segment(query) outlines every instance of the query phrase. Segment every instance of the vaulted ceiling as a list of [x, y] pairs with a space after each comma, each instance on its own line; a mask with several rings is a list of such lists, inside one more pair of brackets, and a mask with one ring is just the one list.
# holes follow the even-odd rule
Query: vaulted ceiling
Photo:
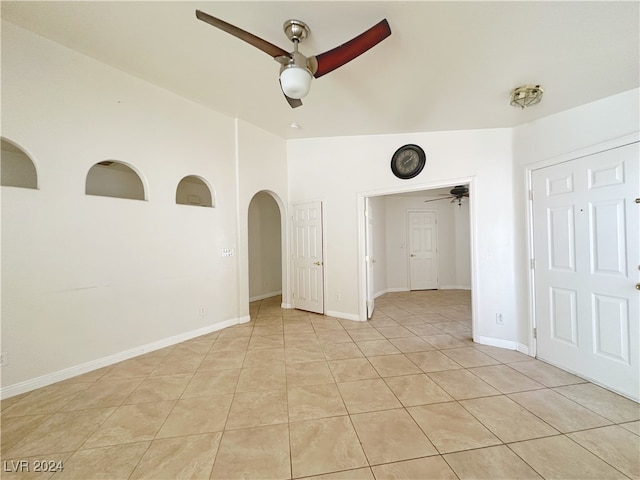
[[[284, 138], [402, 133], [515, 126], [639, 86], [640, 3], [606, 1], [532, 2], [382, 1], [368, 2], [320, 1], [194, 2], [186, 1], [18, 2], [2, 1], [2, 18], [223, 114], [244, 120]], [[299, 108], [291, 109], [283, 97], [278, 82], [279, 65], [265, 53], [195, 18], [196, 8], [220, 18], [289, 51], [292, 47], [282, 30], [283, 21], [294, 17], [308, 24], [312, 33], [299, 47], [306, 56], [321, 53], [342, 44], [386, 17], [393, 34], [374, 48], [334, 72], [313, 81], [310, 92]], [[542, 103], [522, 111], [509, 105], [509, 91], [522, 84], [540, 84], [545, 91]]]

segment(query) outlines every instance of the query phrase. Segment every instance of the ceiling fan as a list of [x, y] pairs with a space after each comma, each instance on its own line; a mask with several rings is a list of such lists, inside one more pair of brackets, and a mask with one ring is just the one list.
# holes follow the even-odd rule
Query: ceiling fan
[[379, 43], [391, 34], [388, 22], [384, 19], [363, 33], [336, 48], [314, 56], [306, 57], [298, 51], [298, 44], [309, 35], [311, 29], [303, 22], [293, 19], [285, 21], [283, 28], [285, 33], [294, 46], [294, 50], [289, 52], [273, 44], [235, 26], [201, 11], [196, 9], [196, 18], [224, 31], [252, 45], [273, 57], [281, 65], [279, 77], [281, 88], [288, 102], [293, 109], [302, 105], [301, 98], [307, 95], [310, 88], [312, 77], [318, 78], [346, 64]]
[[443, 200], [451, 198], [452, 199], [450, 203], [453, 203], [457, 201], [459, 206], [462, 204], [462, 200], [469, 197], [469, 190], [467, 186], [456, 186], [450, 190], [449, 194], [438, 194], [440, 195], [444, 195], [443, 198], [439, 198], [427, 200], [424, 202], [429, 202]]

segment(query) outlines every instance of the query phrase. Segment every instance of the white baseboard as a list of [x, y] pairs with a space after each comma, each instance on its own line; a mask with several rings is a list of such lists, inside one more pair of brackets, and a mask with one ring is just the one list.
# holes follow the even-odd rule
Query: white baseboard
[[343, 319], [357, 321], [361, 321], [360, 317], [356, 314], [347, 313], [327, 310], [324, 315], [328, 316]]
[[292, 309], [294, 308], [292, 304], [286, 303], [282, 303], [281, 306], [281, 308], [286, 309]]
[[277, 291], [264, 294], [262, 294], [252, 297], [249, 298], [249, 302], [253, 302], [266, 299], [269, 298], [280, 295], [282, 294], [282, 290]]
[[80, 375], [136, 357], [140, 355], [164, 348], [235, 325], [248, 322], [251, 317], [245, 317], [230, 319], [191, 331], [183, 333], [154, 342], [74, 366], [1, 388], [0, 393], [0, 399], [4, 399]]
[[519, 352], [529, 356], [533, 356], [531, 353], [529, 346], [522, 344], [518, 343], [518, 347], [515, 349]]
[[475, 338], [474, 337], [474, 341], [481, 344], [491, 346], [507, 349], [514, 350], [518, 350], [519, 343], [502, 339], [500, 339], [489, 337], [479, 336]]
[[442, 285], [438, 287], [441, 290], [455, 289], [458, 290], [471, 290], [471, 286], [469, 285]]
[[[412, 291], [407, 287], [391, 287], [393, 288], [388, 288], [375, 293], [373, 298], [376, 298], [386, 293], [403, 292], [407, 292]], [[460, 290], [471, 290], [471, 285], [440, 285], [437, 290], [447, 290], [451, 289]]]

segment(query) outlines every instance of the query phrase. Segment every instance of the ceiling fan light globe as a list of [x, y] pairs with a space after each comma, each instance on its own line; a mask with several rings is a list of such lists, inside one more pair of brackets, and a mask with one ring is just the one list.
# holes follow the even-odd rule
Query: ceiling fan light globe
[[300, 99], [305, 97], [309, 93], [312, 77], [311, 73], [305, 68], [297, 66], [290, 66], [283, 69], [280, 75], [280, 80], [283, 92], [288, 97], [295, 99]]

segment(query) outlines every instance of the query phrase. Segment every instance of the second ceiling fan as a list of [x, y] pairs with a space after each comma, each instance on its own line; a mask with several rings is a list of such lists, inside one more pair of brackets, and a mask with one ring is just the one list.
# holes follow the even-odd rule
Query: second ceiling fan
[[338, 68], [354, 59], [379, 43], [391, 34], [388, 22], [384, 19], [363, 33], [343, 44], [326, 52], [313, 56], [307, 57], [298, 52], [298, 44], [307, 37], [310, 31], [306, 24], [298, 20], [287, 20], [283, 26], [284, 32], [294, 45], [294, 50], [289, 52], [269, 42], [235, 26], [201, 11], [196, 9], [196, 18], [224, 31], [252, 45], [273, 57], [281, 65], [279, 77], [281, 88], [288, 102], [293, 109], [302, 105], [301, 99], [308, 93], [312, 77], [318, 78]]
[[463, 205], [462, 204], [462, 200], [469, 197], [469, 190], [467, 186], [463, 185], [459, 186], [456, 186], [452, 189], [451, 189], [449, 194], [438, 194], [444, 197], [442, 198], [437, 198], [433, 199], [425, 200], [425, 202], [429, 202], [442, 200], [451, 198], [452, 199], [450, 203], [453, 203], [457, 201], [459, 206]]

